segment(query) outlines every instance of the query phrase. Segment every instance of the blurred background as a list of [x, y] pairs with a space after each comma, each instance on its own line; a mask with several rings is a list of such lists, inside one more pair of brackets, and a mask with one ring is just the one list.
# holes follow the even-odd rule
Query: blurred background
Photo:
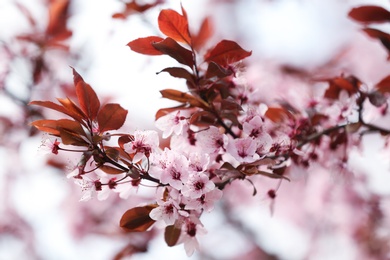
[[[127, 122], [123, 129], [127, 131], [154, 129], [154, 114], [160, 108], [172, 105], [169, 101], [161, 99], [159, 90], [169, 88], [185, 90], [185, 82], [156, 72], [175, 64], [170, 58], [145, 56], [132, 52], [126, 44], [133, 39], [159, 34], [157, 23], [158, 12], [168, 7], [180, 12], [180, 2], [188, 12], [191, 29], [198, 30], [203, 17], [210, 16], [214, 24], [214, 44], [221, 39], [236, 40], [245, 50], [252, 50], [252, 56], [248, 59], [245, 77], [249, 84], [264, 90], [272, 88], [274, 97], [288, 93], [296, 96], [295, 86], [307, 85], [303, 75], [337, 76], [343, 73], [356, 75], [368, 85], [376, 83], [388, 74], [390, 68], [385, 50], [379, 42], [362, 34], [360, 25], [347, 18], [351, 7], [372, 3], [390, 9], [389, 1], [327, 0], [186, 0], [135, 1], [139, 5], [152, 4], [143, 12], [125, 11], [125, 2], [117, 0], [1, 0], [0, 7], [0, 200], [0, 259], [50, 259], [62, 260], [95, 259], [187, 259], [182, 245], [170, 248], [165, 245], [162, 233], [156, 230], [143, 234], [126, 234], [117, 226], [124, 211], [142, 202], [142, 194], [125, 201], [113, 196], [104, 201], [79, 202], [81, 191], [66, 175], [77, 161], [72, 154], [57, 156], [45, 153], [41, 143], [46, 137], [29, 126], [31, 121], [45, 117], [56, 117], [55, 113], [26, 105], [32, 100], [53, 100], [57, 97], [74, 97], [70, 65], [75, 68], [96, 91], [101, 99], [118, 103], [129, 111]], [[200, 240], [202, 250], [190, 259], [385, 259], [389, 252], [390, 183], [390, 151], [378, 135], [364, 138], [363, 148], [352, 152], [345, 169], [315, 169], [309, 173], [295, 168], [293, 182], [282, 184], [275, 200], [266, 195], [269, 188], [278, 188], [278, 181], [261, 179], [256, 182], [258, 194], [252, 197], [252, 186], [248, 183], [235, 183], [227, 188], [223, 199], [213, 212], [201, 218], [209, 233]]]

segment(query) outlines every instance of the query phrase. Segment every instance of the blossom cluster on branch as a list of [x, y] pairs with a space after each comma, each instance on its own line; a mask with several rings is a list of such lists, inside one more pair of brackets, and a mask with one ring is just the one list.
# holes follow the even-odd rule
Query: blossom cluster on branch
[[[120, 226], [129, 232], [140, 232], [148, 230], [157, 222], [165, 226], [165, 240], [169, 247], [183, 242], [188, 256], [199, 248], [198, 236], [207, 233], [200, 219], [203, 212], [212, 212], [215, 203], [221, 199], [226, 186], [237, 180], [251, 181], [253, 175], [289, 181], [289, 168], [294, 165], [308, 169], [313, 162], [329, 167], [331, 163], [341, 163], [347, 160], [350, 148], [358, 146], [362, 136], [376, 131], [386, 137], [390, 134], [390, 130], [371, 123], [364, 112], [369, 108], [376, 108], [381, 117], [388, 115], [388, 99], [390, 91], [390, 76], [378, 81], [374, 86], [367, 86], [354, 75], [342, 75], [331, 78], [321, 78], [316, 81], [324, 83], [316, 96], [298, 108], [287, 101], [281, 101], [276, 104], [267, 104], [262, 101], [262, 94], [255, 87], [245, 83], [244, 60], [252, 54], [233, 41], [223, 40], [210, 48], [204, 48], [212, 35], [212, 27], [209, 18], [204, 19], [198, 32], [190, 32], [186, 11], [181, 7], [181, 13], [170, 9], [163, 9], [158, 16], [159, 29], [166, 37], [150, 36], [133, 40], [128, 45], [133, 51], [146, 55], [168, 55], [181, 65], [160, 70], [185, 81], [189, 91], [166, 89], [161, 91], [162, 97], [179, 102], [178, 106], [160, 109], [156, 114], [156, 127], [162, 131], [162, 138], [170, 138], [169, 146], [161, 146], [158, 132], [151, 130], [138, 130], [133, 133], [123, 133], [117, 132], [125, 122], [128, 111], [116, 103], [102, 104], [92, 87], [73, 68], [74, 82], [77, 99], [58, 98], [58, 103], [47, 101], [33, 101], [29, 104], [52, 109], [67, 115], [67, 119], [45, 119], [34, 121], [33, 126], [54, 136], [49, 148], [55, 155], [64, 151], [81, 153], [80, 160], [72, 172], [68, 174], [85, 191], [81, 200], [87, 200], [95, 196], [99, 199], [106, 199], [112, 192], [124, 199], [131, 199], [130, 195], [141, 186], [149, 186], [156, 189], [154, 201], [148, 201], [125, 212], [120, 221]], [[364, 23], [388, 21], [389, 13], [382, 8], [369, 6], [353, 9], [349, 15], [353, 18]], [[365, 28], [369, 36], [379, 39], [389, 49], [388, 35], [375, 29]], [[329, 157], [332, 152], [337, 160], [323, 161], [318, 158]], [[269, 190], [267, 194], [273, 200], [276, 196], [276, 190]], [[253, 195], [258, 192], [253, 184]], [[377, 17], [381, 14], [379, 21], [370, 17]]]

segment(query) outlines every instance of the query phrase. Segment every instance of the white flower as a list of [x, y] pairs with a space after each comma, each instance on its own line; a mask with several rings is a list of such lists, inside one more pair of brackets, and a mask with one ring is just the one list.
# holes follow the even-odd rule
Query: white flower
[[187, 182], [189, 176], [188, 167], [189, 164], [187, 159], [184, 155], [176, 154], [174, 158], [167, 164], [165, 169], [163, 170], [161, 174], [160, 179], [163, 184], [168, 184], [174, 188], [178, 190], [181, 190], [183, 183]]
[[179, 111], [175, 113], [171, 113], [160, 118], [156, 120], [155, 124], [157, 128], [163, 131], [163, 136], [161, 137], [166, 138], [174, 133], [179, 136], [183, 131], [184, 127], [188, 125], [187, 119], [183, 116], [180, 115], [180, 111]]
[[219, 129], [218, 128], [214, 126], [210, 126], [210, 128], [206, 130], [197, 133], [196, 137], [197, 141], [197, 145], [201, 148], [204, 153], [208, 153], [209, 154], [214, 153], [218, 153], [221, 149], [223, 150], [227, 142], [227, 136], [224, 134], [220, 133]]
[[203, 173], [199, 173], [201, 174], [195, 174], [191, 175], [188, 181], [184, 186], [182, 190], [182, 194], [187, 197], [189, 197], [193, 199], [199, 198], [204, 194], [210, 191], [215, 188], [215, 184], [211, 181], [207, 175]]
[[169, 200], [165, 202], [160, 200], [158, 202], [159, 206], [153, 209], [149, 214], [151, 218], [157, 221], [161, 221], [162, 220], [164, 221], [166, 225], [173, 225], [178, 218], [179, 216], [178, 210], [179, 206], [174, 200]]
[[254, 140], [250, 137], [245, 138], [235, 139], [230, 142], [229, 143], [227, 147], [227, 152], [240, 163], [245, 162], [252, 162], [260, 158], [258, 154], [256, 154], [257, 145], [255, 140]]
[[149, 157], [151, 153], [155, 151], [158, 148], [159, 144], [159, 139], [158, 135], [156, 131], [142, 131], [136, 130], [134, 133], [134, 141], [131, 142], [127, 144], [125, 144], [125, 148], [127, 152], [131, 153], [135, 153], [135, 154], [132, 161], [137, 162], [142, 159], [143, 156]]

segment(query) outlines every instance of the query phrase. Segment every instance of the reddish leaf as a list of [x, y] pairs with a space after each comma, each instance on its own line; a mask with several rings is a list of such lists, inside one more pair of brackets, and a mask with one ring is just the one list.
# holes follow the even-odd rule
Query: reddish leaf
[[134, 0], [126, 4], [123, 12], [113, 14], [112, 17], [118, 19], [124, 19], [130, 15], [134, 13], [142, 13], [157, 5], [161, 2], [163, 2], [159, 0], [154, 2], [155, 3], [143, 4], [139, 4]]
[[72, 68], [74, 77], [74, 84], [76, 88], [76, 92], [80, 105], [80, 106], [83, 111], [87, 116], [89, 119], [94, 120], [96, 119], [98, 112], [100, 108], [100, 102], [94, 90], [93, 90], [89, 84], [86, 84], [82, 77], [76, 72], [76, 70]]
[[152, 44], [154, 43], [163, 41], [164, 39], [160, 37], [156, 36], [148, 36], [150, 37], [139, 38], [128, 43], [127, 46], [129, 46], [131, 50], [141, 54], [150, 55], [160, 55], [164, 54], [164, 53], [156, 49]]
[[98, 168], [108, 174], [116, 175], [117, 174], [121, 174], [125, 172], [124, 170], [121, 170], [117, 168], [110, 166], [106, 165], [102, 165]]
[[46, 33], [49, 35], [54, 35], [65, 32], [69, 32], [66, 28], [66, 24], [68, 16], [69, 2], [69, 0], [54, 0], [50, 2], [49, 13], [49, 21], [48, 25], [46, 29]]
[[160, 118], [161, 117], [178, 110], [185, 109], [186, 105], [187, 104], [183, 104], [175, 107], [165, 108], [160, 109], [156, 112], [155, 119], [156, 120]]
[[195, 107], [207, 107], [208, 105], [204, 101], [197, 98], [187, 93], [182, 92], [178, 90], [172, 89], [163, 89], [165, 90], [161, 90], [160, 92], [164, 98], [165, 98], [177, 101], [183, 103], [187, 103]]
[[213, 32], [212, 24], [210, 20], [210, 18], [206, 17], [203, 21], [201, 25], [200, 29], [197, 35], [193, 36], [192, 34], [192, 46], [194, 49], [199, 51], [209, 39], [212, 36]]
[[230, 70], [228, 70], [222, 67], [216, 63], [214, 62], [210, 62], [207, 69], [205, 77], [209, 79], [211, 79], [215, 77], [218, 79], [220, 79], [231, 75], [234, 73]]
[[288, 118], [290, 114], [289, 113], [288, 111], [283, 108], [277, 107], [269, 107], [265, 113], [265, 117], [266, 117], [272, 121], [277, 123], [278, 122], [282, 122]]
[[390, 51], [390, 35], [379, 30], [371, 28], [366, 28], [362, 30], [368, 35], [373, 38], [379, 39], [384, 47], [388, 50], [386, 51]]
[[194, 75], [187, 70], [183, 68], [177, 67], [169, 67], [171, 68], [166, 68], [161, 71], [156, 74], [158, 74], [162, 72], [166, 72], [170, 74], [172, 76], [177, 78], [181, 78], [185, 79], [190, 82], [194, 84], [195, 84], [195, 79]]
[[88, 146], [89, 144], [86, 140], [86, 135], [80, 123], [72, 120], [66, 119], [59, 119], [61, 120], [56, 120], [54, 124], [53, 122], [50, 127], [55, 127], [55, 129], [59, 131], [59, 135], [61, 138], [63, 144], [67, 145]]
[[189, 32], [188, 25], [188, 21], [186, 15], [181, 15], [175, 11], [170, 9], [166, 9], [161, 11], [158, 17], [158, 24], [161, 31], [167, 36], [179, 42], [188, 43], [186, 44], [191, 45], [191, 38]]
[[149, 205], [141, 207], [136, 207], [126, 211], [122, 217], [120, 221], [120, 227], [121, 227], [128, 231], [133, 232], [143, 232], [145, 231], [155, 223], [155, 220], [151, 219], [149, 215], [152, 209], [153, 209], [157, 206], [155, 205]]
[[177, 243], [181, 234], [181, 228], [174, 225], [169, 225], [171, 226], [167, 226], [165, 229], [164, 235], [165, 241], [169, 247], [175, 246]]
[[350, 11], [348, 15], [353, 19], [359, 22], [368, 23], [378, 23], [389, 22], [390, 20], [390, 12], [383, 8], [379, 6], [368, 5], [366, 6], [362, 6], [354, 8]]
[[212, 61], [222, 66], [225, 66], [239, 61], [251, 55], [251, 50], [250, 52], [246, 51], [243, 49], [235, 42], [233, 41], [223, 40], [217, 44], [214, 48], [205, 55], [205, 60], [208, 62], [212, 62]]
[[389, 75], [383, 79], [378, 83], [376, 85], [377, 90], [381, 92], [382, 93], [390, 93], [390, 75]]
[[37, 120], [33, 122], [30, 124], [38, 129], [38, 130], [43, 131], [48, 133], [59, 137], [60, 136], [60, 132], [57, 128], [57, 120]]
[[191, 115], [189, 122], [192, 125], [203, 126], [201, 125], [209, 126], [216, 123], [217, 119], [216, 116], [210, 112], [206, 111], [198, 111]]
[[346, 90], [350, 96], [356, 93], [357, 93], [362, 83], [359, 79], [353, 76], [349, 76], [347, 77], [337, 77], [330, 79], [327, 80], [329, 84], [329, 86], [324, 95], [324, 97], [331, 99], [338, 99], [339, 95], [342, 90]]
[[67, 111], [68, 114], [77, 121], [81, 122], [84, 120], [82, 119], [87, 119], [86, 115], [84, 113], [73, 101], [68, 98], [64, 99], [58, 98], [57, 99]]
[[152, 46], [156, 48], [158, 50], [167, 55], [168, 55], [176, 60], [180, 63], [189, 66], [191, 69], [194, 66], [193, 53], [189, 50], [185, 48], [180, 45], [173, 39], [168, 37], [164, 40], [160, 42], [154, 43], [152, 43]]
[[69, 116], [71, 116], [66, 109], [62, 106], [50, 101], [32, 101], [28, 104], [31, 105], [36, 105], [44, 107], [55, 110], [61, 113], [65, 114]]
[[113, 104], [109, 103], [109, 104], [104, 105], [100, 111], [99, 112], [97, 118], [100, 133], [102, 133], [109, 130], [116, 130], [120, 128], [124, 123], [125, 122], [128, 111], [124, 109], [118, 104]]
[[118, 144], [120, 148], [124, 149], [124, 145], [130, 142], [134, 141], [134, 137], [131, 135], [124, 135], [118, 138]]

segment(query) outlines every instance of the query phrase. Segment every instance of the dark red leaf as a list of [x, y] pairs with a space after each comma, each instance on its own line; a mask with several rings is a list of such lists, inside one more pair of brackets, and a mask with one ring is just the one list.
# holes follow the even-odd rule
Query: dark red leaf
[[165, 90], [161, 90], [160, 92], [164, 98], [165, 98], [177, 101], [183, 103], [187, 103], [195, 107], [207, 107], [208, 105], [204, 101], [197, 98], [187, 93], [182, 92], [178, 90], [172, 89], [163, 89]]
[[59, 98], [56, 99], [62, 104], [62, 105], [66, 110], [68, 115], [70, 116], [80, 123], [87, 119], [87, 117], [84, 113], [73, 101], [68, 98], [63, 99]]
[[175, 107], [165, 108], [160, 109], [156, 112], [155, 119], [156, 120], [160, 118], [161, 117], [178, 110], [185, 109], [186, 105], [187, 104], [183, 104]]
[[82, 77], [77, 73], [75, 69], [72, 68], [74, 77], [74, 84], [76, 88], [76, 92], [80, 105], [80, 106], [83, 111], [87, 116], [89, 119], [94, 120], [96, 119], [98, 112], [100, 108], [100, 102], [95, 92], [89, 84], [86, 84]]
[[170, 247], [175, 246], [177, 243], [181, 234], [181, 228], [174, 225], [170, 225], [172, 226], [167, 226], [165, 229], [164, 236], [166, 244]]
[[188, 43], [186, 44], [191, 45], [191, 38], [189, 32], [188, 25], [188, 21], [186, 15], [181, 15], [175, 11], [170, 9], [166, 9], [161, 11], [158, 17], [158, 24], [161, 31], [167, 36], [179, 42]]
[[38, 129], [38, 130], [43, 131], [48, 133], [59, 137], [60, 136], [60, 132], [57, 128], [57, 120], [37, 120], [33, 122], [30, 124]]
[[79, 122], [71, 120], [65, 119], [59, 119], [61, 120], [57, 120], [57, 128], [60, 132], [61, 139], [62, 139], [63, 144], [84, 146], [89, 144], [86, 140], [86, 134], [83, 128]]
[[177, 67], [169, 67], [171, 68], [166, 68], [161, 71], [156, 74], [158, 74], [162, 72], [166, 72], [170, 74], [172, 76], [177, 78], [181, 78], [185, 79], [190, 82], [194, 84], [195, 84], [195, 76], [187, 70], [183, 68]]
[[210, 18], [206, 17], [203, 21], [201, 25], [200, 29], [197, 35], [193, 36], [192, 34], [192, 46], [195, 50], [199, 51], [209, 39], [212, 36], [213, 32], [212, 24], [210, 20]]
[[120, 227], [121, 227], [128, 231], [133, 232], [143, 232], [145, 231], [155, 223], [155, 220], [151, 219], [149, 215], [151, 211], [152, 210], [157, 206], [155, 205], [149, 205], [141, 207], [136, 207], [126, 211], [123, 215], [120, 221]]
[[120, 128], [124, 123], [125, 122], [128, 111], [124, 109], [118, 104], [113, 104], [109, 103], [109, 104], [104, 105], [100, 111], [99, 112], [97, 118], [100, 133], [102, 133], [109, 130], [116, 130]]
[[163, 55], [164, 53], [160, 51], [153, 47], [152, 43], [160, 42], [164, 40], [163, 38], [156, 36], [148, 36], [150, 37], [139, 38], [128, 43], [127, 46], [129, 46], [131, 50], [132, 50], [138, 53], [148, 55]]
[[381, 92], [382, 93], [390, 93], [390, 75], [389, 75], [383, 79], [378, 83], [376, 85], [377, 90]]
[[212, 61], [222, 66], [225, 66], [239, 61], [251, 55], [251, 50], [250, 52], [246, 51], [239, 46], [236, 42], [227, 40], [223, 40], [217, 44], [214, 48], [205, 55], [205, 60], [208, 62], [212, 62]]
[[379, 6], [368, 5], [366, 6], [362, 6], [354, 8], [350, 11], [348, 15], [353, 19], [359, 22], [368, 23], [378, 23], [389, 22], [390, 20], [390, 12], [385, 9], [384, 8]]
[[124, 19], [130, 15], [136, 13], [142, 13], [157, 5], [163, 1], [159, 0], [155, 1], [154, 3], [142, 4], [136, 3], [138, 2], [134, 0], [130, 1], [132, 2], [126, 3], [125, 8], [122, 12], [113, 14], [112, 17], [118, 19]]
[[222, 67], [216, 63], [214, 62], [210, 62], [207, 69], [205, 77], [208, 79], [211, 79], [215, 77], [218, 79], [220, 79], [231, 75], [234, 73], [230, 70], [228, 70]]
[[107, 165], [102, 165], [98, 168], [108, 174], [116, 175], [117, 174], [121, 174], [125, 172], [124, 170], [121, 170], [117, 168]]
[[131, 135], [124, 135], [118, 138], [118, 144], [120, 148], [124, 149], [124, 145], [132, 141], [134, 141], [134, 137]]
[[46, 33], [49, 35], [53, 35], [67, 31], [66, 26], [68, 15], [69, 3], [70, 5], [69, 0], [52, 0], [54, 1], [50, 1], [49, 14], [49, 21], [48, 25], [46, 29]]
[[384, 47], [388, 50], [386, 51], [390, 51], [390, 35], [377, 29], [370, 28], [366, 28], [362, 30], [368, 35], [373, 38], [379, 39]]
[[282, 122], [288, 118], [290, 114], [286, 109], [278, 107], [269, 107], [265, 113], [265, 117], [266, 117], [272, 121], [275, 122]]
[[324, 97], [331, 99], [338, 99], [339, 97], [340, 92], [343, 90], [347, 91], [349, 95], [352, 95], [358, 92], [361, 85], [362, 84], [360, 80], [354, 76], [350, 76], [346, 77], [340, 76], [342, 77], [337, 77], [330, 79], [327, 80], [329, 84], [329, 86], [324, 95]]
[[168, 37], [164, 40], [160, 42], [152, 43], [152, 46], [163, 53], [164, 54], [168, 55], [173, 58], [180, 63], [189, 66], [191, 69], [194, 66], [193, 53], [189, 50], [183, 47], [179, 44], [173, 39]]
[[65, 114], [69, 116], [71, 116], [66, 109], [62, 106], [50, 101], [32, 101], [28, 104], [31, 105], [36, 105], [44, 107], [51, 109], [52, 109], [61, 113]]

